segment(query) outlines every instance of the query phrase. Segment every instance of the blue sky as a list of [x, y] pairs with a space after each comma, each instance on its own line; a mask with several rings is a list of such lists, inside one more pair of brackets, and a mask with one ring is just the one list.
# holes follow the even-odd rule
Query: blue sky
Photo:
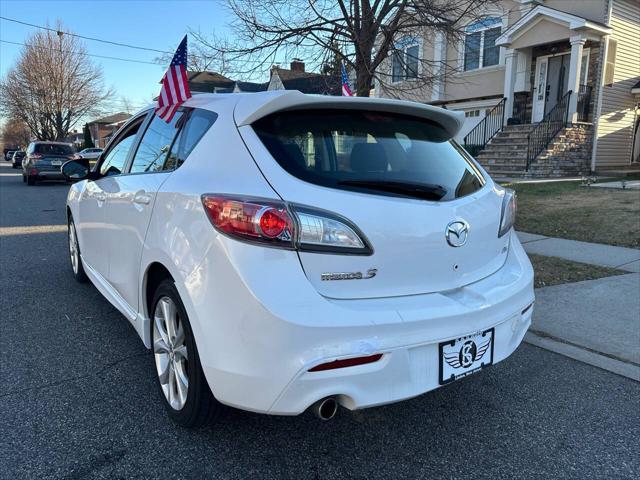
[[[188, 28], [205, 32], [215, 31], [223, 34], [228, 20], [227, 14], [219, 0], [140, 0], [134, 1], [118, 0], [102, 1], [80, 0], [0, 0], [0, 15], [38, 25], [54, 25], [59, 18], [67, 28], [77, 34], [162, 50], [174, 51]], [[121, 97], [126, 96], [136, 108], [146, 103], [160, 91], [158, 83], [166, 67], [104, 59], [91, 58], [102, 66], [106, 85], [114, 88], [117, 93], [114, 99], [115, 109], [121, 102]], [[92, 41], [84, 41], [89, 54], [105, 55], [147, 61], [152, 61], [157, 54], [150, 52], [115, 46]], [[36, 29], [0, 19], [0, 39], [23, 43]], [[23, 47], [0, 42], [0, 79], [13, 66]]]

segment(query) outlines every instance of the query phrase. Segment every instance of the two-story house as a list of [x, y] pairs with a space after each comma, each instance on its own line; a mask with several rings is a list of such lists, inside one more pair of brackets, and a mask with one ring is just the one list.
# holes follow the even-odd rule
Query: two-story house
[[[397, 52], [381, 67], [388, 69], [389, 83], [376, 85], [376, 95], [398, 97], [444, 106], [449, 109], [464, 112], [465, 124], [457, 139], [466, 146], [489, 171], [500, 176], [552, 176], [573, 175], [628, 166], [639, 161], [640, 145], [640, 0], [502, 0], [465, 26], [462, 38], [451, 39], [439, 31], [426, 31], [407, 39], [396, 40], [411, 61], [397, 62]], [[446, 74], [438, 75], [429, 86], [409, 88], [422, 64], [415, 57], [427, 60]]]

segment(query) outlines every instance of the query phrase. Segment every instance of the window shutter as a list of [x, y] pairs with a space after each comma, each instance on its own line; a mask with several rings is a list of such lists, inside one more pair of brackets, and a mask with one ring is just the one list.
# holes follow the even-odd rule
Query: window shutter
[[617, 46], [617, 41], [613, 39], [609, 39], [605, 69], [605, 73], [604, 84], [608, 86], [612, 86], [614, 82], [614, 76], [615, 62]]

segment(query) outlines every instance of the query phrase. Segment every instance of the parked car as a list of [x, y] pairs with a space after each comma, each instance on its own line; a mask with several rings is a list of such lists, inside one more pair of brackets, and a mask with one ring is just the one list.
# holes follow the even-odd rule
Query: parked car
[[291, 90], [242, 96], [198, 95], [185, 103], [168, 124], [149, 109], [136, 114], [116, 134], [92, 172], [82, 161], [67, 162], [61, 170], [70, 179], [79, 180], [69, 190], [67, 205], [70, 266], [76, 281], [91, 280], [106, 298], [127, 317], [153, 356], [161, 397], [170, 417], [183, 426], [199, 425], [218, 412], [221, 404], [267, 414], [296, 415], [310, 408], [322, 419], [332, 418], [339, 405], [356, 410], [406, 399], [443, 386], [505, 359], [518, 347], [531, 321], [534, 299], [532, 267], [513, 229], [516, 212], [516, 194], [500, 186], [452, 139], [464, 121], [456, 113], [417, 103], [381, 99], [309, 96]]
[[79, 158], [83, 158], [93, 160], [97, 159], [100, 155], [102, 153], [103, 149], [99, 148], [87, 148], [77, 153], [77, 154]]
[[5, 161], [10, 161], [12, 160], [13, 152], [14, 154], [15, 150], [7, 150], [5, 153]]
[[15, 151], [12, 156], [12, 168], [17, 168], [21, 167], [23, 159], [24, 159], [25, 153], [24, 151]]
[[44, 180], [66, 180], [60, 170], [63, 163], [74, 157], [75, 151], [72, 145], [66, 143], [49, 141], [36, 141], [31, 143], [27, 149], [26, 154], [22, 162], [22, 171], [23, 181], [30, 185], [35, 185], [37, 181]]

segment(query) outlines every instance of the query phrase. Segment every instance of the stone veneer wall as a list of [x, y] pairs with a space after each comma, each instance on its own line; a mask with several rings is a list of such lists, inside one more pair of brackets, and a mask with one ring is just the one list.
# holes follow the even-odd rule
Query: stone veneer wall
[[529, 176], [559, 177], [564, 176], [576, 176], [589, 174], [593, 142], [593, 124], [575, 124], [569, 126], [561, 131], [544, 151], [534, 161], [530, 167]]

